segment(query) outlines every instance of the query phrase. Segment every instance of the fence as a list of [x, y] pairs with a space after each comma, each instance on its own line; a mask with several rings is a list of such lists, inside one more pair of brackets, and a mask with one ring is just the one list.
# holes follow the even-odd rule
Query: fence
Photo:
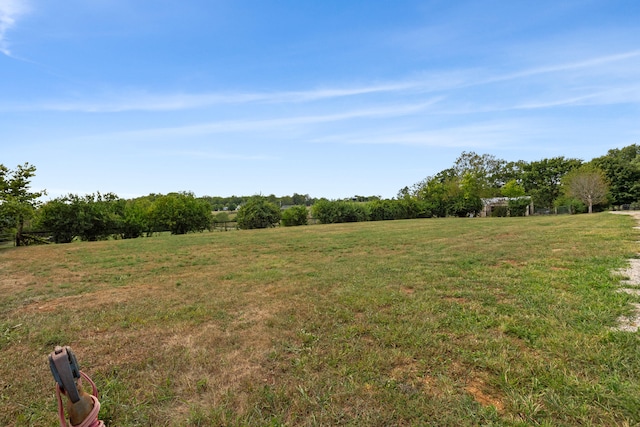
[[574, 213], [572, 210], [571, 206], [558, 206], [560, 207], [550, 208], [538, 208], [534, 209], [534, 215], [555, 215], [570, 214]]
[[235, 230], [237, 227], [237, 222], [235, 221], [223, 221], [221, 222], [213, 222], [211, 228], [212, 231], [224, 231]]
[[15, 246], [15, 233], [0, 233], [0, 248], [9, 247]]

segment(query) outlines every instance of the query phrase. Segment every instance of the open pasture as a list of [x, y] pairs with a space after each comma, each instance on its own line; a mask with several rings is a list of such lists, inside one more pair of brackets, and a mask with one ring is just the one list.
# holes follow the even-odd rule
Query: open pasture
[[57, 425], [53, 381], [45, 358], [55, 345], [70, 345], [76, 353], [82, 369], [97, 382], [102, 405], [101, 418], [111, 426], [190, 425], [496, 425], [503, 426], [640, 425], [640, 334], [615, 331], [617, 317], [630, 313], [630, 304], [639, 298], [617, 291], [620, 279], [611, 272], [626, 266], [639, 250], [633, 218], [604, 213], [578, 216], [468, 219], [434, 219], [325, 225], [56, 245], [0, 249], [0, 425]]

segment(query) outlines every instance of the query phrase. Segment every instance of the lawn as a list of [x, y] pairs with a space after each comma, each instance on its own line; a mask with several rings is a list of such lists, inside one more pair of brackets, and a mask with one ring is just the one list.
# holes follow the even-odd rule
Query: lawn
[[102, 406], [100, 417], [110, 426], [253, 425], [338, 425], [529, 426], [640, 425], [640, 334], [616, 331], [616, 318], [629, 313], [637, 297], [617, 292], [620, 278], [611, 273], [638, 255], [638, 232], [632, 217], [604, 214], [519, 218], [431, 219], [310, 226], [262, 230], [219, 232], [127, 240], [3, 249], [0, 257], [0, 425], [57, 425], [53, 382], [46, 358], [55, 345], [71, 345], [84, 371], [97, 382]]

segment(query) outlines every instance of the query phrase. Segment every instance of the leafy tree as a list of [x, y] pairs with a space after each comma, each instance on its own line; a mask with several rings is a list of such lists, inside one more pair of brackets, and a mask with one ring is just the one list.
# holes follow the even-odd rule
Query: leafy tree
[[539, 207], [552, 208], [555, 200], [561, 195], [561, 180], [567, 173], [581, 165], [583, 161], [576, 159], [566, 159], [562, 156], [549, 159], [545, 159], [533, 162], [523, 165], [522, 185], [523, 185], [526, 193], [532, 196], [534, 205]]
[[236, 218], [238, 227], [242, 229], [256, 229], [274, 227], [280, 222], [281, 214], [279, 207], [269, 201], [269, 199], [263, 196], [253, 196], [244, 204], [238, 210]]
[[35, 176], [36, 167], [25, 162], [24, 165], [18, 165], [15, 170], [11, 170], [0, 163], [0, 230], [12, 228], [16, 230], [16, 246], [24, 244], [23, 233], [25, 222], [34, 217], [36, 207], [39, 205], [38, 199], [47, 192], [46, 191], [32, 192], [30, 188], [31, 179]]
[[476, 214], [482, 210], [482, 201], [480, 196], [481, 188], [484, 184], [478, 181], [472, 172], [465, 172], [462, 176], [458, 176], [455, 169], [446, 169], [435, 176], [427, 179], [426, 184], [418, 194], [418, 199], [424, 200], [426, 209], [433, 215], [439, 217], [454, 216], [463, 217]]
[[280, 206], [282, 208], [286, 206], [290, 206], [294, 205], [292, 196], [283, 196], [279, 198], [276, 204]]
[[38, 223], [39, 227], [51, 232], [56, 243], [70, 243], [76, 236], [86, 241], [94, 241], [106, 239], [111, 236], [122, 232], [123, 218], [120, 209], [121, 204], [126, 202], [120, 200], [114, 193], [103, 194], [99, 193], [90, 195], [80, 196], [72, 194], [52, 200], [44, 204], [38, 211]]
[[496, 185], [502, 185], [502, 187], [511, 181], [515, 181], [519, 185], [523, 185], [523, 178], [524, 170], [527, 165], [527, 162], [520, 160], [516, 161], [512, 161], [504, 163], [500, 169], [496, 173], [495, 177], [495, 181]]
[[308, 225], [308, 212], [306, 206], [302, 205], [297, 205], [287, 209], [282, 212], [282, 224], [285, 226], [293, 226]]
[[436, 217], [446, 217], [449, 211], [448, 204], [450, 199], [449, 194], [450, 196], [450, 181], [446, 181], [440, 180], [434, 177], [435, 178], [430, 179], [417, 196], [418, 200], [421, 200], [432, 215]]
[[292, 197], [292, 204], [297, 205], [304, 205], [308, 206], [311, 204], [312, 198], [307, 194], [302, 195], [297, 193], [294, 193]]
[[107, 239], [110, 236], [118, 233], [118, 229], [121, 224], [117, 211], [118, 203], [118, 196], [112, 193], [102, 194], [98, 192], [97, 194], [92, 194], [81, 197], [76, 196], [73, 202], [78, 204], [80, 208], [79, 227], [79, 236], [82, 240], [89, 241], [95, 241]]
[[141, 237], [145, 232], [149, 230], [149, 209], [152, 204], [143, 198], [138, 199], [126, 200], [121, 199], [117, 201], [116, 211], [118, 218], [118, 222], [117, 229], [121, 238], [126, 239]]
[[605, 203], [608, 201], [607, 197], [609, 189], [605, 174], [601, 169], [590, 165], [586, 165], [573, 170], [566, 175], [563, 179], [563, 183], [565, 194], [581, 201], [588, 207], [588, 213], [592, 213], [594, 205]]
[[493, 197], [499, 194], [499, 189], [505, 184], [502, 180], [503, 176], [501, 172], [507, 161], [499, 159], [492, 155], [487, 154], [479, 155], [474, 152], [463, 152], [456, 161], [453, 168], [457, 177], [461, 179], [464, 177], [468, 181], [472, 180], [476, 182], [472, 184], [478, 197]]
[[230, 217], [228, 213], [223, 211], [224, 212], [220, 212], [214, 215], [213, 220], [213, 222], [218, 223], [230, 222]]
[[593, 159], [591, 163], [604, 171], [610, 184], [610, 190], [611, 200], [614, 205], [625, 205], [640, 201], [640, 145], [634, 144], [623, 148], [609, 150], [607, 155]]
[[501, 191], [502, 195], [506, 197], [513, 198], [520, 197], [525, 195], [525, 191], [523, 186], [517, 183], [516, 179], [511, 179], [502, 186]]
[[80, 205], [77, 203], [73, 203], [73, 198], [69, 196], [64, 196], [48, 201], [39, 208], [36, 222], [38, 227], [51, 233], [55, 243], [70, 243], [81, 233], [80, 218]]
[[153, 203], [149, 212], [149, 223], [151, 231], [169, 231], [173, 234], [184, 234], [191, 232], [203, 231], [209, 228], [211, 224], [211, 210], [210, 205], [206, 200], [196, 199], [192, 193], [185, 192], [183, 193], [173, 193], [163, 196], [158, 197]]

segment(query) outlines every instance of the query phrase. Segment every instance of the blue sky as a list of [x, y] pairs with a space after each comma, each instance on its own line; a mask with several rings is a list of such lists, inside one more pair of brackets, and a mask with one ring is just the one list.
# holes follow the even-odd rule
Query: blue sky
[[561, 156], [590, 160], [612, 149], [640, 142], [640, 2], [636, 0], [565, 1], [257, 0], [0, 0], [0, 163], [10, 168], [28, 162], [38, 167], [33, 189], [47, 189], [49, 198], [71, 193], [113, 192], [124, 198], [176, 191], [191, 191], [198, 195], [309, 194], [314, 197], [340, 198], [358, 195], [394, 197], [400, 189], [449, 167], [464, 150], [506, 159], [532, 161]]

